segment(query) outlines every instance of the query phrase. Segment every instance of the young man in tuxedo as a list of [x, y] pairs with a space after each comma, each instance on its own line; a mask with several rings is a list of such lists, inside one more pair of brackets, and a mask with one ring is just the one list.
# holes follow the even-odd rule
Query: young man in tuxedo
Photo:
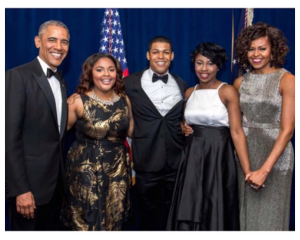
[[10, 230], [57, 230], [58, 226], [63, 194], [63, 184], [64, 174], [62, 154], [62, 141], [66, 129], [67, 117], [67, 97], [65, 83], [57, 69], [67, 55], [69, 48], [69, 30], [62, 22], [51, 20], [40, 25], [38, 36], [34, 38], [35, 45], [39, 50], [39, 56], [29, 63], [8, 70], [5, 74], [5, 186], [6, 198], [9, 203], [9, 212]]
[[187, 85], [182, 79], [173, 74], [169, 73], [169, 67], [174, 57], [171, 41], [167, 38], [163, 36], [158, 36], [150, 40], [147, 55], [150, 65], [149, 69], [130, 75], [124, 79], [126, 93], [131, 100], [135, 127], [132, 137], [132, 156], [136, 173], [136, 188], [139, 201], [138, 213], [140, 214], [141, 226], [140, 230], [163, 230], [165, 229], [178, 167], [184, 140], [181, 127], [183, 109], [184, 95]]

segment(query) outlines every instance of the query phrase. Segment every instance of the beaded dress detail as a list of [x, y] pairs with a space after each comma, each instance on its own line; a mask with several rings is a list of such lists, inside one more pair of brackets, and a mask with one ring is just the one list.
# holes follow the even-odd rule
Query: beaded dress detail
[[[280, 81], [287, 70], [280, 68], [277, 72], [266, 74], [258, 74], [248, 73], [244, 75], [239, 92], [240, 92], [240, 105], [243, 116], [243, 128], [247, 139], [250, 163], [252, 171], [259, 169], [263, 164], [269, 155], [279, 134], [280, 128], [282, 101], [282, 97], [279, 91]], [[240, 210], [241, 230], [289, 230], [291, 184], [293, 172], [294, 158], [294, 152], [291, 142], [289, 142], [268, 176], [264, 187], [257, 192], [252, 189], [249, 184], [245, 184], [244, 176], [240, 167], [239, 169], [239, 186]]]

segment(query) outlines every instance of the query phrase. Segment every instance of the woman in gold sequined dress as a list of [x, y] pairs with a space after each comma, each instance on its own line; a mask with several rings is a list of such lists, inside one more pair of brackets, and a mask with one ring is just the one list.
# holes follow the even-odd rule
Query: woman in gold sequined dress
[[243, 114], [243, 128], [247, 138], [250, 163], [252, 172], [249, 178], [250, 184], [245, 183], [242, 173], [240, 173], [239, 189], [240, 193], [240, 212], [241, 230], [289, 230], [290, 201], [294, 159], [294, 151], [290, 141], [293, 135], [295, 123], [295, 76], [282, 67], [288, 50], [286, 39], [278, 28], [261, 22], [244, 29], [237, 39], [236, 48], [241, 66], [248, 66], [252, 70], [235, 80], [234, 85], [240, 92], [240, 107]]
[[130, 101], [124, 93], [124, 88], [122, 80], [122, 70], [117, 60], [109, 54], [98, 53], [92, 55], [85, 61], [80, 79], [80, 83], [74, 94], [69, 97], [68, 102], [69, 108], [68, 125], [68, 129], [72, 128], [75, 124], [76, 132], [76, 140], [71, 147], [68, 153], [66, 161], [68, 193], [66, 201], [66, 205], [63, 211], [62, 218], [64, 224], [75, 230], [121, 230], [124, 222], [128, 217], [130, 206], [129, 190], [131, 183], [131, 167], [129, 159], [129, 155], [124, 145], [124, 140], [128, 135], [130, 138], [133, 128], [133, 121]]

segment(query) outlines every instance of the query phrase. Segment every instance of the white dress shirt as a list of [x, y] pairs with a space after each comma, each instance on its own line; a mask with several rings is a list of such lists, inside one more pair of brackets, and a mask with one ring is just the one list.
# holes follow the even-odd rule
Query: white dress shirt
[[178, 85], [172, 75], [168, 73], [168, 80], [166, 84], [163, 81], [159, 80], [155, 82], [152, 82], [152, 77], [154, 73], [150, 68], [144, 72], [141, 79], [141, 85], [143, 89], [155, 106], [161, 115], [164, 116], [168, 113], [170, 109], [172, 109], [174, 105], [183, 99], [179, 88]]
[[[56, 107], [57, 118], [59, 131], [60, 132], [61, 119], [62, 105], [62, 97], [60, 84], [58, 80], [53, 76], [50, 77], [52, 78], [48, 78], [48, 81], [52, 90], [52, 92], [54, 96]], [[37, 58], [39, 61], [41, 65], [42, 69], [46, 76], [47, 76], [47, 68], [51, 68], [38, 56]], [[55, 72], [58, 70], [56, 69], [54, 72]]]

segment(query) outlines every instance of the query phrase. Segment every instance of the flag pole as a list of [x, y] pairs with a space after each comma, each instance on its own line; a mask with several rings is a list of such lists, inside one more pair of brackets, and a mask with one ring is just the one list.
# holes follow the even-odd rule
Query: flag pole
[[232, 9], [232, 39], [231, 54], [231, 71], [232, 73], [233, 66], [234, 50], [234, 9]]

